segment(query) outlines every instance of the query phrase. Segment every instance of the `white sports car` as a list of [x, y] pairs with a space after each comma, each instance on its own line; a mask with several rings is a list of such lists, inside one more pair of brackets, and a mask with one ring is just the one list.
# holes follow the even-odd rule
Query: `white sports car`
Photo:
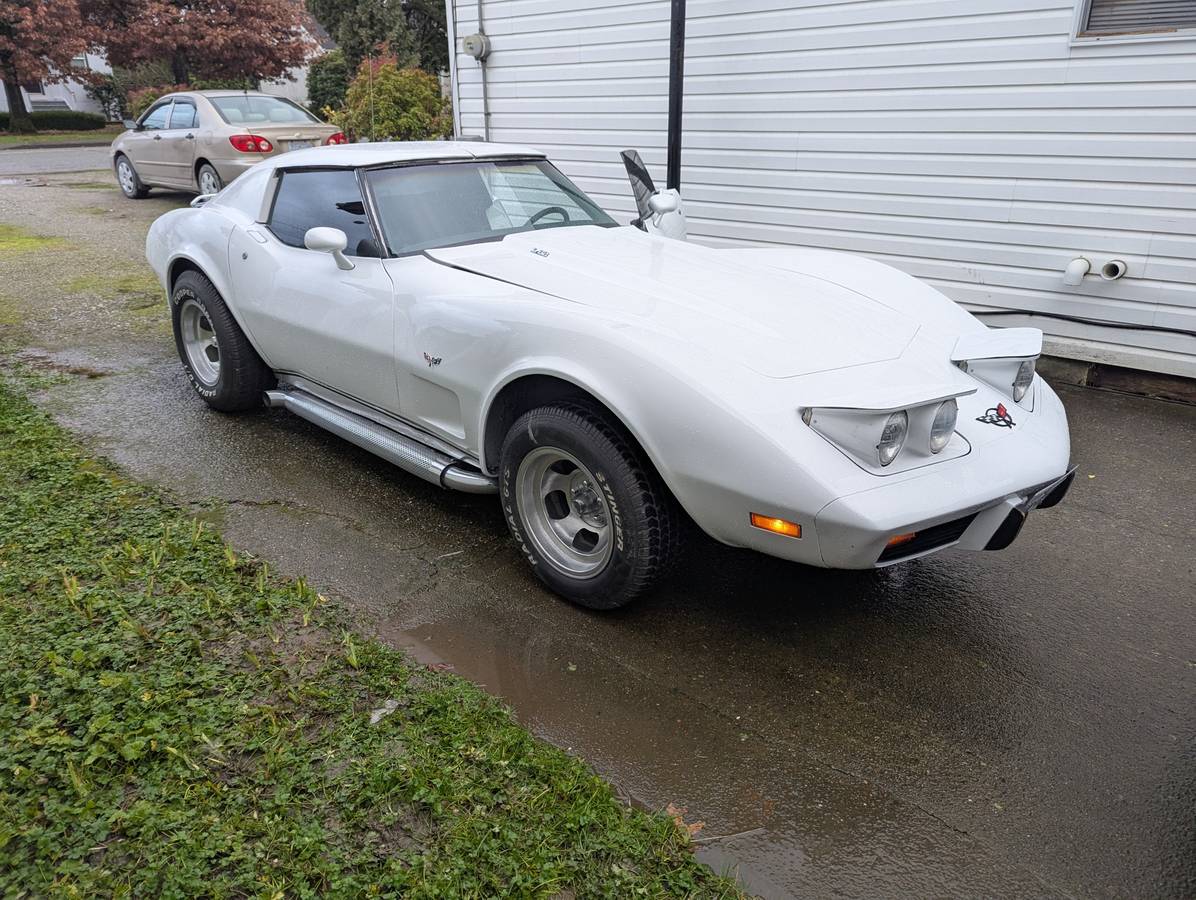
[[1068, 428], [1061, 401], [1034, 372], [1042, 335], [1034, 329], [990, 330], [936, 290], [889, 266], [851, 255], [812, 249], [713, 249], [673, 238], [684, 231], [676, 193], [655, 191], [635, 158], [626, 159], [641, 210], [640, 227], [620, 226], [534, 149], [501, 144], [436, 142], [361, 145], [296, 151], [266, 160], [218, 194], [159, 217], [147, 236], [147, 256], [167, 293], [179, 355], [196, 392], [216, 410], [283, 407], [444, 488], [498, 494], [510, 530], [539, 577], [560, 595], [591, 608], [617, 608], [652, 586], [668, 568], [689, 520], [718, 541], [810, 565], [853, 569], [884, 566], [952, 547], [994, 551], [1011, 543], [1030, 509], [1057, 504], [1070, 485]]

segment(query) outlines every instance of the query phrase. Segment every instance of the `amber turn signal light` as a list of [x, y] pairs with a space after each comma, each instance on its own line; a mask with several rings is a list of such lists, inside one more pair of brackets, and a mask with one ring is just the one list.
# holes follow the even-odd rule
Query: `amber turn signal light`
[[911, 541], [916, 537], [917, 532], [912, 532], [910, 533], [898, 534], [889, 539], [887, 543], [887, 547], [890, 548], [898, 547]]
[[799, 524], [778, 518], [766, 516], [756, 513], [751, 513], [750, 518], [752, 526], [781, 535], [796, 538], [801, 538], [801, 528]]

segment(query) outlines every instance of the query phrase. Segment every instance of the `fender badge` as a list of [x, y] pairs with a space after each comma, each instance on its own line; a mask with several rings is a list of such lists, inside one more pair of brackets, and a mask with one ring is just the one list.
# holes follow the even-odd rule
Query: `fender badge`
[[442, 361], [442, 357], [434, 357], [424, 351], [423, 358], [429, 367], [433, 367], [439, 365]]
[[537, 248], [533, 248], [530, 252], [533, 254], [543, 257], [549, 257], [550, 255], [549, 251]]
[[988, 409], [983, 416], [977, 417], [976, 421], [997, 426], [997, 427], [1012, 428], [1017, 424], [1013, 421], [1004, 404], [999, 404], [994, 408]]

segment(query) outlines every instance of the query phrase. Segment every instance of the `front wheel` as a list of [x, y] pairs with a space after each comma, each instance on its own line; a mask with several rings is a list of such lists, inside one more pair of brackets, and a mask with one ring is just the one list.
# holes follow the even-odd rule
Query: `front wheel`
[[580, 605], [605, 611], [623, 606], [655, 586], [678, 556], [682, 514], [664, 483], [624, 431], [600, 411], [581, 404], [563, 404], [533, 409], [514, 422], [503, 443], [500, 466], [500, 496], [509, 529], [540, 579], [555, 592]]
[[149, 190], [141, 181], [129, 159], [122, 154], [116, 160], [116, 174], [121, 191], [128, 199], [142, 199], [148, 196]]

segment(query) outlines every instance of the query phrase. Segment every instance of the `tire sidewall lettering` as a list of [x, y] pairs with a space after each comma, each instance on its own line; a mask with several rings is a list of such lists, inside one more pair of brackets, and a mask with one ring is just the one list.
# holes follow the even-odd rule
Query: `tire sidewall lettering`
[[216, 322], [204, 300], [192, 289], [185, 284], [176, 288], [171, 295], [172, 311], [175, 333], [183, 368], [188, 380], [198, 395], [206, 401], [217, 397], [223, 372], [218, 375], [215, 389], [205, 386], [195, 375], [182, 349], [182, 340], [178, 322], [179, 310], [184, 300], [191, 300], [199, 307], [215, 329]]

